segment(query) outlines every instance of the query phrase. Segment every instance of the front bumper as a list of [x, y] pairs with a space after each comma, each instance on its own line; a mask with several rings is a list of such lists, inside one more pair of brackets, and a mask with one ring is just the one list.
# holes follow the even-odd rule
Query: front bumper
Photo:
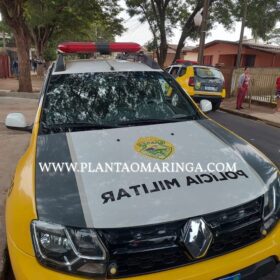
[[[279, 222], [272, 232], [265, 238], [253, 244], [228, 254], [182, 267], [168, 270], [156, 273], [146, 274], [141, 276], [126, 278], [119, 278], [125, 280], [131, 279], [136, 280], [206, 280], [222, 278], [243, 271], [254, 270], [259, 271], [256, 267], [262, 267], [258, 264], [272, 257], [278, 263], [280, 259], [280, 224]], [[61, 280], [94, 279], [69, 275], [45, 268], [39, 264], [34, 256], [28, 255], [21, 251], [12, 240], [8, 237], [8, 247], [13, 269], [17, 280], [37, 280], [38, 276], [42, 280]], [[253, 278], [246, 278], [249, 279], [257, 279], [253, 274]], [[270, 265], [268, 269], [273, 269]]]

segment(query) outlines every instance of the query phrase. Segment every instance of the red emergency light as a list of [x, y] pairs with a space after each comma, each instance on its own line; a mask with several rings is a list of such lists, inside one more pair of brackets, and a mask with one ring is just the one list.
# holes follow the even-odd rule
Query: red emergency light
[[102, 54], [109, 54], [113, 52], [117, 52], [134, 53], [140, 51], [141, 47], [139, 44], [130, 42], [131, 43], [121, 42], [104, 43], [84, 42], [65, 42], [58, 45], [58, 51], [62, 53], [91, 53], [98, 52]]

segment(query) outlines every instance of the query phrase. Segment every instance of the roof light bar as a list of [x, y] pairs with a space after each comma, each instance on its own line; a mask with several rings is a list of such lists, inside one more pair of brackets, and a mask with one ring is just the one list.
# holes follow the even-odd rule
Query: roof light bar
[[119, 42], [105, 43], [83, 42], [67, 42], [60, 44], [58, 47], [58, 51], [61, 53], [91, 53], [98, 52], [102, 54], [109, 54], [112, 52], [118, 52], [133, 53], [138, 52], [141, 48], [140, 44], [134, 43]]

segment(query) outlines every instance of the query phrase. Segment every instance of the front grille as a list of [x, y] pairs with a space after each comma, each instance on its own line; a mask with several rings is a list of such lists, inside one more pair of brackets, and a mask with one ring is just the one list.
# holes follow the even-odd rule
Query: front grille
[[261, 230], [262, 222], [262, 206], [263, 200], [262, 197], [243, 205], [226, 210], [203, 216], [204, 219], [213, 233], [213, 241], [207, 253], [203, 258], [196, 260], [191, 259], [188, 255], [185, 248], [181, 246], [179, 242], [182, 229], [186, 223], [188, 219], [179, 221], [157, 225], [129, 228], [99, 230], [99, 233], [109, 252], [110, 256], [109, 263], [117, 266], [117, 275], [107, 275], [108, 278], [118, 278], [132, 276], [164, 270], [189, 264], [224, 254], [248, 245], [262, 238]]

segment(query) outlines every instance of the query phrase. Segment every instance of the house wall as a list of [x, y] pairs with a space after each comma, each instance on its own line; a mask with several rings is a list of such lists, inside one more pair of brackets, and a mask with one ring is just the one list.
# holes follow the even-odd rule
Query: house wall
[[175, 53], [167, 53], [166, 59], [164, 65], [166, 67], [170, 66], [172, 63], [175, 56]]
[[186, 56], [185, 54], [184, 56], [184, 60], [197, 61], [198, 59], [198, 53], [196, 52], [187, 52]]
[[274, 65], [276, 67], [280, 67], [280, 54], [278, 54], [275, 56]]
[[232, 54], [228, 54], [226, 55], [220, 55], [219, 58], [219, 63], [222, 63], [225, 67], [229, 66], [233, 66], [235, 63], [237, 55]]
[[215, 45], [205, 48], [204, 52], [204, 56], [212, 55], [213, 56], [212, 61], [212, 65], [215, 65], [220, 62], [219, 59], [220, 55], [228, 55], [232, 54], [233, 55], [237, 54], [237, 46], [232, 45], [228, 44], [215, 44]]
[[242, 53], [249, 55], [256, 55], [255, 64], [254, 66], [257, 67], [272, 67], [273, 65], [273, 59], [274, 55], [270, 53], [260, 51], [252, 49], [250, 49], [246, 48]]
[[[234, 66], [234, 64], [238, 50], [238, 45], [224, 44], [220, 43], [206, 48], [204, 51], [204, 56], [213, 55], [212, 61], [212, 65], [216, 65], [218, 63], [224, 63], [225, 66]], [[244, 60], [243, 62], [244, 55], [256, 55], [255, 63], [254, 67], [280, 67], [280, 54], [276, 55], [272, 53], [260, 51], [253, 49], [243, 47], [241, 65], [244, 66]]]
[[[163, 68], [165, 68], [171, 65], [173, 61], [175, 56], [175, 52], [169, 53], [171, 52], [167, 53], [166, 59], [164, 64]], [[157, 57], [156, 52], [153, 52], [151, 55], [152, 58], [156, 61], [157, 61]], [[182, 59], [183, 59], [183, 54], [179, 57]]]

